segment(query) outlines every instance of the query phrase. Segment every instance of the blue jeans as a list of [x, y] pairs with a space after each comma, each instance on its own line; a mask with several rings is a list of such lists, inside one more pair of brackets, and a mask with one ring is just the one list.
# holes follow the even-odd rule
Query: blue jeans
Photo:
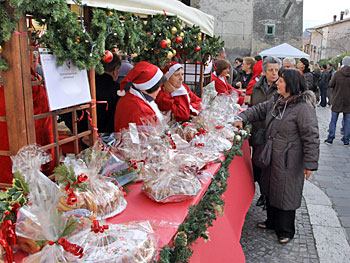
[[[344, 135], [342, 139], [344, 143], [349, 143], [350, 137], [350, 113], [343, 113], [344, 127]], [[331, 120], [329, 126], [329, 132], [328, 139], [332, 140], [335, 138], [336, 124], [338, 119], [339, 113], [337, 112], [333, 112], [332, 110], [331, 115]]]

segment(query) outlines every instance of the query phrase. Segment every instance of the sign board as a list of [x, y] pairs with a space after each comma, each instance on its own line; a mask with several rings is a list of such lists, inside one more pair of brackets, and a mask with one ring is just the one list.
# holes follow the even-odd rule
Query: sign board
[[50, 53], [48, 49], [39, 49], [45, 83], [49, 102], [49, 106], [51, 111], [85, 103], [91, 102], [91, 97], [88, 78], [86, 70], [81, 70], [68, 61], [61, 66], [57, 66], [56, 57]]

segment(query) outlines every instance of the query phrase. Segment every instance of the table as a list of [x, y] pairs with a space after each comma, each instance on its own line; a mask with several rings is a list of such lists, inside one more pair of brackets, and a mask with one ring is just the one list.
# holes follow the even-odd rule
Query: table
[[[194, 252], [190, 262], [194, 263], [219, 262], [242, 263], [246, 261], [240, 243], [241, 232], [246, 214], [254, 195], [254, 186], [252, 170], [250, 159], [250, 151], [248, 141], [245, 141], [242, 147], [244, 156], [236, 156], [233, 160], [229, 167], [230, 176], [228, 179], [228, 186], [227, 190], [224, 194], [226, 204], [224, 216], [219, 218], [214, 224], [214, 226], [208, 229], [211, 241], [204, 243], [203, 240], [197, 240], [197, 243], [193, 246]], [[159, 250], [164, 246], [170, 244], [177, 231], [178, 226], [185, 220], [188, 213], [188, 206], [198, 204], [210, 184], [210, 181], [204, 183], [201, 192], [193, 199], [177, 203], [168, 203], [164, 204], [154, 202], [144, 195], [141, 191], [142, 184], [138, 183], [128, 186], [130, 192], [126, 197], [128, 204], [126, 209], [120, 214], [107, 220], [108, 223], [120, 223], [143, 220], [149, 220], [156, 226], [160, 237], [159, 244]], [[215, 163], [208, 166], [207, 171], [214, 175], [220, 167], [220, 163]], [[15, 254], [15, 262], [20, 262], [24, 255]]]

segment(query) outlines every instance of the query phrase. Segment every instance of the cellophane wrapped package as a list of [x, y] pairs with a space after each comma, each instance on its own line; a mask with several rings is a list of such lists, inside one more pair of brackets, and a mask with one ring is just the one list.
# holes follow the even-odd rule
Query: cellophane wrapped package
[[[77, 245], [65, 242], [64, 236], [73, 231], [77, 225], [76, 221], [68, 220], [62, 213], [58, 212], [57, 205], [60, 195], [60, 191], [57, 185], [40, 172], [41, 165], [50, 159], [49, 155], [36, 145], [30, 145], [22, 148], [15, 157], [12, 157], [13, 165], [13, 172], [20, 172], [28, 185], [30, 192], [28, 196], [28, 203], [19, 210], [17, 215], [16, 232], [17, 236], [24, 239], [22, 243], [19, 242], [19, 246], [26, 252], [33, 254], [22, 261], [26, 263], [63, 262], [67, 262], [67, 252], [72, 253], [76, 256], [82, 256], [82, 249]], [[38, 250], [45, 245], [41, 251]]]
[[154, 231], [149, 221], [132, 222], [123, 224], [117, 224], [101, 225], [96, 221], [94, 221], [90, 229], [81, 232], [69, 238], [69, 241], [73, 243], [78, 242], [80, 243], [84, 250], [84, 255], [81, 259], [77, 259], [71, 256], [72, 262], [109, 263], [150, 263], [156, 254], [157, 250], [158, 237]]
[[[91, 212], [91, 219], [103, 219], [115, 216], [123, 211], [126, 207], [127, 203], [122, 192], [117, 185], [107, 180], [98, 173], [108, 159], [108, 151], [103, 150], [97, 142], [93, 147], [87, 149], [82, 152], [76, 158], [73, 156], [66, 157], [64, 164], [54, 171], [58, 176], [57, 180], [60, 184], [60, 189], [63, 195], [60, 201], [62, 210], [66, 212], [78, 209], [85, 209]], [[82, 214], [87, 211], [81, 210]]]

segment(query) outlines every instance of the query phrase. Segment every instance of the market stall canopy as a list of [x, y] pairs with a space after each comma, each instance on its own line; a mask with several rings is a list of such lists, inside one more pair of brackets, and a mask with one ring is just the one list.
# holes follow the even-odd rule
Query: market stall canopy
[[259, 55], [264, 56], [273, 56], [281, 58], [287, 57], [300, 58], [305, 58], [309, 59], [309, 55], [290, 45], [286, 43], [284, 43], [269, 49], [267, 49], [259, 53]]
[[[82, 4], [93, 7], [108, 8], [127, 12], [150, 15], [161, 14], [165, 11], [166, 15], [176, 15], [182, 20], [186, 23], [192, 26], [194, 24], [200, 27], [202, 32], [212, 37], [214, 34], [214, 17], [203, 12], [198, 9], [190, 7], [177, 0], [166, 0], [168, 1], [160, 0], [81, 0]], [[72, 4], [76, 4], [71, 0], [66, 0], [67, 3]]]

